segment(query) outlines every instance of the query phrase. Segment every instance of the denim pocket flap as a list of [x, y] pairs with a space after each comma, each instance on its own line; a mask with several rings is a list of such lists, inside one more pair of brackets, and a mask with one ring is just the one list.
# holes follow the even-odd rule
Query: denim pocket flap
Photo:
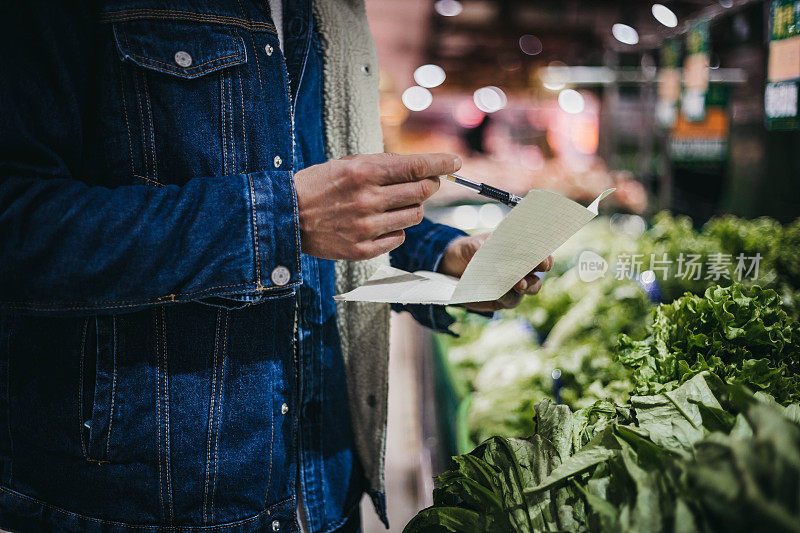
[[193, 79], [221, 69], [245, 63], [247, 59], [243, 38], [238, 34], [235, 28], [213, 24], [186, 23], [173, 21], [145, 20], [133, 20], [113, 23], [114, 38], [122, 61], [130, 61], [142, 67], [186, 79]]

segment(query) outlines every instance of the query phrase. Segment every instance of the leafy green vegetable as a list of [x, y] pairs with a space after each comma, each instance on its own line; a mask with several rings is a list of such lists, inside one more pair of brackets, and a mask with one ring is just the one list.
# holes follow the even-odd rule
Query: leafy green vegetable
[[454, 468], [437, 477], [434, 493], [434, 506], [422, 511], [406, 526], [405, 531], [420, 532], [460, 531], [464, 532], [505, 531], [531, 532], [580, 529], [580, 518], [583, 514], [583, 502], [578, 492], [567, 486], [543, 493], [533, 494], [525, 489], [538, 485], [556, 470], [573, 451], [573, 444], [616, 416], [616, 410], [604, 407], [574, 418], [568, 407], [545, 400], [536, 405], [535, 434], [527, 439], [492, 437], [468, 454], [454, 458]]
[[724, 380], [744, 384], [753, 389], [763, 391], [773, 396], [781, 403], [800, 401], [800, 327], [781, 307], [780, 299], [775, 291], [758, 287], [746, 288], [738, 283], [726, 288], [714, 287], [707, 289], [703, 297], [688, 294], [670, 304], [663, 304], [656, 308], [650, 337], [642, 341], [635, 341], [626, 336], [621, 337], [618, 358], [620, 362], [634, 370], [635, 391], [639, 394], [654, 394], [673, 389], [700, 372], [710, 370]]
[[[536, 406], [536, 433], [528, 439], [491, 438], [471, 453], [454, 459], [455, 468], [438, 477], [433, 506], [423, 511], [406, 526], [406, 533], [442, 531], [476, 532], [489, 531], [621, 531], [644, 532], [667, 531], [695, 532], [718, 531], [800, 531], [800, 405], [783, 408], [764, 395], [752, 394], [739, 385], [729, 385], [712, 374], [704, 371], [669, 393], [634, 398], [630, 407], [600, 403], [572, 414], [566, 406], [557, 406], [546, 400]], [[705, 416], [710, 412], [730, 414], [732, 420]]]
[[[688, 218], [658, 215], [652, 228], [636, 240], [610, 230], [609, 221], [595, 220], [587, 229], [587, 240], [575, 239], [559, 251], [557, 265], [540, 294], [495, 322], [467, 319], [457, 326], [462, 334], [448, 354], [456, 372], [464, 377], [472, 396], [468, 417], [472, 438], [483, 443], [470, 453], [454, 458], [453, 468], [437, 478], [433, 507], [419, 513], [405, 531], [668, 531], [683, 532], [772, 530], [800, 531], [800, 404], [800, 364], [800, 220], [784, 228], [771, 219], [745, 220], [730, 216], [714, 218], [697, 232]], [[635, 284], [608, 276], [589, 284], [579, 280], [573, 260], [584, 249], [592, 249], [609, 259], [622, 252], [660, 259], [664, 254], [673, 261], [660, 287], [666, 303], [654, 309], [651, 325], [647, 327], [651, 306]], [[721, 253], [733, 258], [728, 277], [733, 278], [737, 255], [760, 256], [758, 279], [739, 282], [678, 276], [675, 260], [682, 254], [699, 254], [704, 258]], [[552, 404], [555, 370], [559, 370], [561, 405]], [[543, 339], [541, 347], [526, 325], [530, 325]]]

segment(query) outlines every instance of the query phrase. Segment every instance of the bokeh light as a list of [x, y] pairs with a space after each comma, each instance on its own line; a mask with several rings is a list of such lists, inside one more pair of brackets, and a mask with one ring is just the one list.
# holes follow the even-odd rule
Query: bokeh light
[[520, 49], [527, 55], [536, 55], [542, 52], [543, 48], [541, 40], [533, 35], [527, 34], [520, 37], [519, 42]]
[[473, 100], [478, 109], [486, 113], [492, 113], [504, 108], [507, 104], [507, 98], [504, 92], [496, 86], [487, 86], [476, 90], [473, 94]]
[[677, 26], [678, 20], [674, 12], [664, 5], [656, 3], [652, 5], [651, 12], [655, 19], [666, 27], [673, 28]]
[[433, 88], [439, 86], [445, 81], [446, 75], [444, 70], [440, 66], [432, 64], [426, 64], [417, 68], [414, 73], [414, 79], [419, 86], [426, 88]]
[[460, 1], [456, 0], [439, 0], [434, 3], [434, 8], [437, 13], [443, 16], [447, 16], [449, 17], [456, 16], [462, 12], [463, 7]]
[[485, 116], [484, 112], [477, 108], [473, 100], [465, 99], [454, 108], [454, 120], [461, 126], [465, 128], [473, 128], [478, 126], [483, 120]]
[[426, 88], [418, 86], [412, 86], [404, 91], [402, 95], [402, 102], [410, 111], [421, 111], [429, 107], [433, 100], [431, 92]]
[[558, 103], [560, 108], [567, 113], [574, 114], [579, 114], [585, 109], [585, 102], [583, 96], [578, 92], [572, 89], [565, 89], [560, 92], [558, 96]]
[[487, 203], [480, 207], [478, 211], [480, 226], [487, 229], [494, 228], [503, 220], [504, 216], [503, 210], [499, 205], [492, 203]]
[[479, 218], [478, 210], [475, 206], [469, 205], [461, 205], [454, 209], [451, 216], [452, 224], [456, 227], [463, 230], [468, 230], [476, 228], [478, 225], [478, 216]]
[[618, 41], [624, 44], [633, 45], [637, 44], [639, 41], [639, 36], [637, 31], [632, 27], [628, 25], [620, 23], [617, 23], [612, 26], [612, 34]]

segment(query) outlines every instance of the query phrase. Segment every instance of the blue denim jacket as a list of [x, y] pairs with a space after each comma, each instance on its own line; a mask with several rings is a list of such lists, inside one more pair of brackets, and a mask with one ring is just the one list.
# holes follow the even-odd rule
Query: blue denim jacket
[[[0, 526], [10, 529], [109, 530], [293, 530], [298, 455], [311, 485], [322, 487], [344, 474], [353, 492], [330, 505], [318, 505], [306, 485], [303, 495], [318, 528], [333, 527], [360, 493], [358, 466], [349, 441], [343, 383], [318, 381], [337, 375], [337, 344], [332, 318], [330, 264], [301, 254], [292, 173], [322, 156], [304, 144], [317, 116], [303, 109], [304, 76], [294, 96], [266, 2], [117, 1], [103, 3], [29, 2], [8, 10], [0, 25], [0, 354]], [[391, 256], [404, 269], [433, 268], [448, 242], [460, 233], [427, 222], [408, 232], [408, 242]], [[444, 326], [449, 321], [428, 308], [413, 311]], [[297, 104], [297, 141], [290, 113]], [[340, 447], [341, 454], [326, 454], [328, 442]], [[311, 57], [307, 46], [298, 57]]]

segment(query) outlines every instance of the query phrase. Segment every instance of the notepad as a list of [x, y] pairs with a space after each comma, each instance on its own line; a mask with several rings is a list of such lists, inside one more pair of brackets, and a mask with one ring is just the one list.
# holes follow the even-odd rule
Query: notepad
[[559, 194], [543, 190], [532, 190], [509, 213], [474, 255], [460, 279], [433, 272], [419, 271], [412, 273], [386, 266], [380, 267], [364, 284], [349, 292], [335, 296], [335, 300], [411, 304], [432, 304], [449, 305], [496, 300], [512, 289], [515, 284], [597, 215], [599, 202], [616, 189], [608, 189], [599, 195], [587, 208]]

